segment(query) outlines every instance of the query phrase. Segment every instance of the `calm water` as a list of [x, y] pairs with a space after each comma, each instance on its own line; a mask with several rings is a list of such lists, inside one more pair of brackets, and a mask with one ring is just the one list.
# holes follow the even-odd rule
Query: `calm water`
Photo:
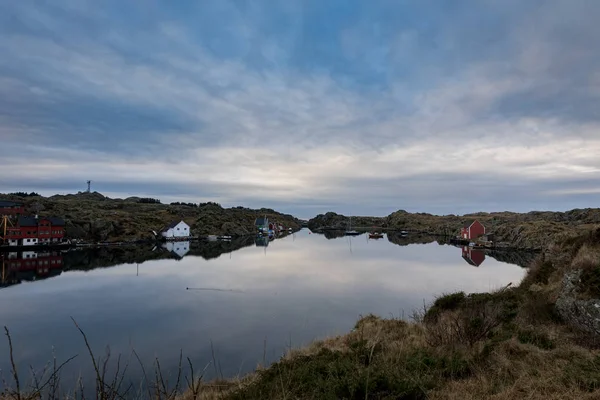
[[[211, 342], [223, 376], [231, 376], [252, 370], [263, 360], [265, 339], [267, 362], [275, 361], [290, 346], [300, 346], [318, 338], [348, 332], [361, 314], [373, 313], [385, 316], [406, 316], [440, 293], [461, 290], [468, 292], [488, 291], [522, 279], [526, 269], [484, 255], [437, 243], [409, 244], [428, 240], [420, 238], [403, 238], [367, 240], [365, 235], [351, 238], [345, 237], [331, 239], [303, 230], [293, 235], [267, 243], [255, 243], [254, 238], [234, 243], [213, 243], [200, 247], [178, 244], [168, 249], [102, 250], [69, 252], [58, 257], [61, 264], [49, 262], [47, 275], [57, 275], [46, 279], [13, 284], [0, 290], [0, 324], [8, 326], [12, 333], [19, 370], [26, 375], [30, 365], [41, 369], [52, 357], [53, 348], [59, 360], [79, 353], [78, 361], [69, 365], [64, 374], [63, 383], [81, 373], [93, 382], [92, 369], [81, 337], [69, 317], [74, 317], [87, 334], [95, 351], [100, 355], [108, 345], [112, 353], [128, 355], [133, 346], [149, 367], [157, 356], [163, 368], [172, 370], [176, 367], [180, 348], [200, 370], [212, 359]], [[6, 377], [8, 372], [8, 347], [4, 339], [0, 345], [0, 367]], [[35, 279], [24, 267], [16, 279]], [[129, 373], [132, 380], [138, 379], [139, 369], [132, 367]], [[506, 255], [497, 258], [518, 261], [520, 256]], [[211, 365], [207, 372], [216, 373]]]

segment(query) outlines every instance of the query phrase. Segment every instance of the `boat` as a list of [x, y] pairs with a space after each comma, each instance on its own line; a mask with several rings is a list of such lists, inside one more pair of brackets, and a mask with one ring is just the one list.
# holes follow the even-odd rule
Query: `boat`
[[379, 239], [384, 237], [384, 234], [382, 233], [376, 232], [372, 232], [370, 233], [369, 234], [369, 238], [372, 239]]
[[349, 223], [348, 228], [345, 232], [345, 235], [348, 236], [357, 236], [362, 234], [362, 233], [355, 230], [350, 229], [351, 227], [351, 221], [352, 217], [350, 217], [350, 219]]

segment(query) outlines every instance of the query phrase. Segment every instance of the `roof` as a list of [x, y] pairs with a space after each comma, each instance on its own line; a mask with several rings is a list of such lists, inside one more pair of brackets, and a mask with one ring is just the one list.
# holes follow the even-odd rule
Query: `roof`
[[268, 218], [266, 217], [257, 217], [255, 221], [255, 225], [266, 225], [268, 222]]
[[462, 256], [463, 259], [469, 264], [473, 266], [479, 266], [479, 264], [475, 263], [472, 259], [466, 256]]
[[53, 226], [63, 226], [65, 225], [65, 221], [61, 218], [57, 217], [51, 217], [47, 218]]
[[21, 203], [5, 200], [0, 200], [0, 207], [8, 207], [23, 206], [23, 204]]
[[22, 216], [18, 218], [18, 226], [27, 226], [31, 227], [39, 225], [38, 224], [38, 222], [36, 218], [32, 216]]
[[483, 227], [483, 223], [482, 225], [478, 220], [469, 220], [468, 222], [464, 224], [464, 227], [465, 229], [468, 228], [476, 222], [479, 222]]
[[[18, 226], [27, 227], [27, 226], [31, 227], [38, 226], [39, 220], [32, 216], [21, 216], [18, 220]], [[65, 226], [65, 222], [62, 218], [56, 217], [49, 217], [47, 218], [41, 218], [48, 220], [52, 226]]]
[[166, 226], [161, 230], [161, 232], [168, 231], [166, 230], [174, 228], [178, 225], [183, 222], [184, 224], [186, 223], [182, 220], [178, 221], [176, 221], [172, 222]]

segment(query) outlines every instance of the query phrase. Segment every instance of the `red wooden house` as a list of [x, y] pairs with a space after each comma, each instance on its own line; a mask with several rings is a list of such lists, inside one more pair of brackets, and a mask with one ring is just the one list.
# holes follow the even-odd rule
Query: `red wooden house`
[[477, 267], [481, 265], [485, 260], [485, 253], [480, 250], [476, 250], [465, 245], [462, 249], [462, 256], [465, 261], [471, 265]]
[[22, 216], [17, 219], [15, 224], [7, 227], [6, 237], [4, 238], [8, 245], [13, 246], [25, 246], [36, 245], [40, 243], [55, 243], [62, 242], [65, 236], [65, 222], [60, 218], [52, 217], [44, 218], [39, 218], [28, 216]]
[[475, 220], [474, 221], [470, 221], [464, 225], [461, 229], [460, 235], [461, 239], [468, 239], [466, 240], [476, 239], [480, 236], [485, 234], [485, 228], [479, 221]]

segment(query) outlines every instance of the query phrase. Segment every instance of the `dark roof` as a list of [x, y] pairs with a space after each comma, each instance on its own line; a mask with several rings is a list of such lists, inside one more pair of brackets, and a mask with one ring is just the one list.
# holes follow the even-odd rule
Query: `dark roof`
[[38, 224], [38, 222], [36, 218], [32, 216], [20, 216], [18, 219], [18, 225], [21, 226], [27, 226], [31, 227], [39, 225]]
[[[18, 226], [30, 226], [28, 227], [38, 226], [39, 220], [32, 216], [21, 216], [18, 220]], [[65, 222], [62, 218], [56, 217], [50, 217], [46, 218], [40, 218], [45, 219], [49, 221], [51, 225], [56, 226], [65, 226]]]
[[23, 206], [23, 204], [21, 203], [5, 200], [0, 200], [0, 207], [8, 207]]
[[162, 229], [161, 232], [167, 231], [169, 229], [174, 228], [180, 223], [185, 221], [179, 220], [181, 221], [175, 221], [169, 224]]
[[266, 225], [268, 222], [268, 218], [266, 217], [257, 217], [255, 221], [255, 225]]
[[483, 224], [477, 220], [469, 220], [468, 222], [464, 224], [464, 228], [469, 228], [473, 223], [478, 222], [483, 226]]
[[65, 225], [65, 221], [61, 218], [57, 217], [51, 217], [47, 218], [53, 226], [63, 226]]

